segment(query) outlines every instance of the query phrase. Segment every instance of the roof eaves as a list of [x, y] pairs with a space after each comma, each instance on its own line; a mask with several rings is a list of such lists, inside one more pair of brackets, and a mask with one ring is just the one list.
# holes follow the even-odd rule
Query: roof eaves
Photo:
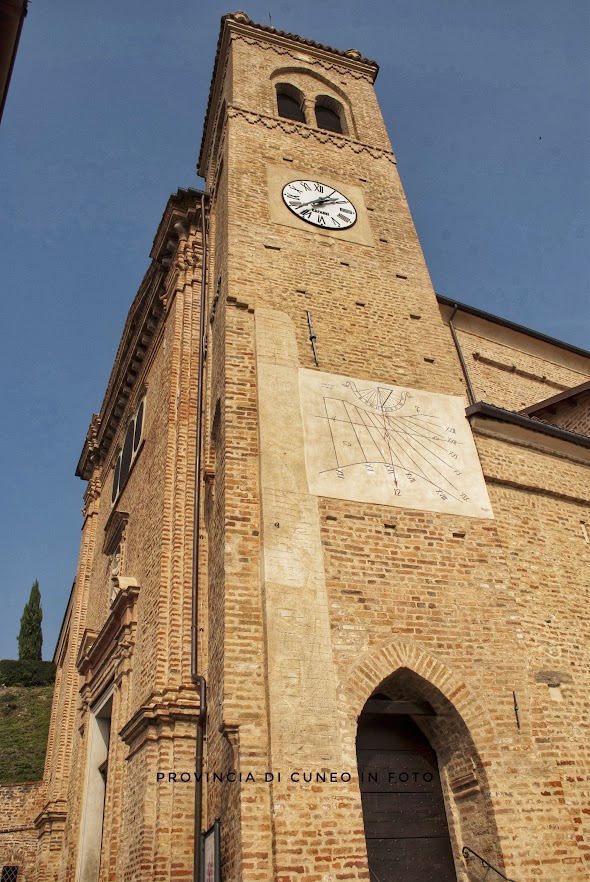
[[437, 300], [440, 304], [453, 308], [457, 307], [458, 310], [511, 329], [518, 332], [535, 338], [582, 356], [586, 358], [590, 358], [590, 351], [581, 348], [557, 339], [482, 310], [463, 303], [455, 299], [436, 293]]
[[574, 387], [567, 389], [562, 392], [520, 410], [519, 413], [525, 415], [529, 415], [545, 409], [577, 396], [590, 390], [590, 379]]
[[465, 413], [468, 418], [478, 416], [511, 424], [572, 443], [585, 448], [590, 448], [590, 437], [542, 422], [522, 414], [501, 408], [483, 401], [479, 401], [467, 407]]

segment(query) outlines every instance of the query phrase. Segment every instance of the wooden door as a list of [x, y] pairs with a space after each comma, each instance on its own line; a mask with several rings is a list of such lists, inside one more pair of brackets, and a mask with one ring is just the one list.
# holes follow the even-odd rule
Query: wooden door
[[427, 739], [408, 715], [363, 712], [359, 719], [357, 739], [357, 757], [365, 833], [368, 853], [371, 882], [456, 882], [456, 878], [436, 756]]

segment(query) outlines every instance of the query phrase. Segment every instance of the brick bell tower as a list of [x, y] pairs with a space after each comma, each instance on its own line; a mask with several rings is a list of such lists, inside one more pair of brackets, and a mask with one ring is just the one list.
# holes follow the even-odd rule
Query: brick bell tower
[[[472, 791], [487, 856], [501, 862], [494, 822], [474, 770], [479, 762], [464, 721], [439, 684], [461, 682], [437, 660], [435, 644], [455, 645], [474, 624], [467, 620], [447, 633], [440, 602], [456, 603], [451, 588], [444, 599], [430, 587], [436, 562], [431, 535], [469, 524], [483, 536], [494, 520], [473, 441], [465, 416], [464, 379], [429, 278], [373, 87], [379, 67], [352, 49], [342, 52], [254, 23], [241, 11], [223, 19], [199, 164], [211, 195], [210, 346], [208, 353], [210, 400], [209, 492], [206, 515], [209, 545], [208, 769], [234, 769], [255, 779], [241, 785], [209, 783], [208, 814], [222, 816], [224, 879], [368, 879], [369, 865], [376, 879], [451, 880], [461, 863], [458, 809], [449, 832], [449, 770]], [[415, 641], [429, 607], [435, 622], [427, 637]], [[447, 766], [441, 786], [434, 747]], [[423, 562], [430, 575], [415, 575]]]

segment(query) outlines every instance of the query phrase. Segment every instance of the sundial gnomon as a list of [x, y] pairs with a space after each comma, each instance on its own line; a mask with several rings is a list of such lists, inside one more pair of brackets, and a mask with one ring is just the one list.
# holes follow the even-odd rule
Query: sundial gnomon
[[306, 445], [306, 460], [310, 489], [317, 494], [431, 510], [445, 511], [490, 517], [491, 511], [471, 433], [464, 415], [464, 404], [460, 398], [302, 370], [300, 376]]

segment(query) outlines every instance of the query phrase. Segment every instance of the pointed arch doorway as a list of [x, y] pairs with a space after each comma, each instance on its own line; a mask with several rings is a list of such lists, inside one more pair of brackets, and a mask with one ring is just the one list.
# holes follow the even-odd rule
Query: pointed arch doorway
[[368, 700], [359, 718], [357, 734], [357, 758], [364, 824], [371, 882], [457, 882], [436, 754], [428, 740], [408, 712], [414, 710], [405, 702], [392, 701], [382, 694]]

